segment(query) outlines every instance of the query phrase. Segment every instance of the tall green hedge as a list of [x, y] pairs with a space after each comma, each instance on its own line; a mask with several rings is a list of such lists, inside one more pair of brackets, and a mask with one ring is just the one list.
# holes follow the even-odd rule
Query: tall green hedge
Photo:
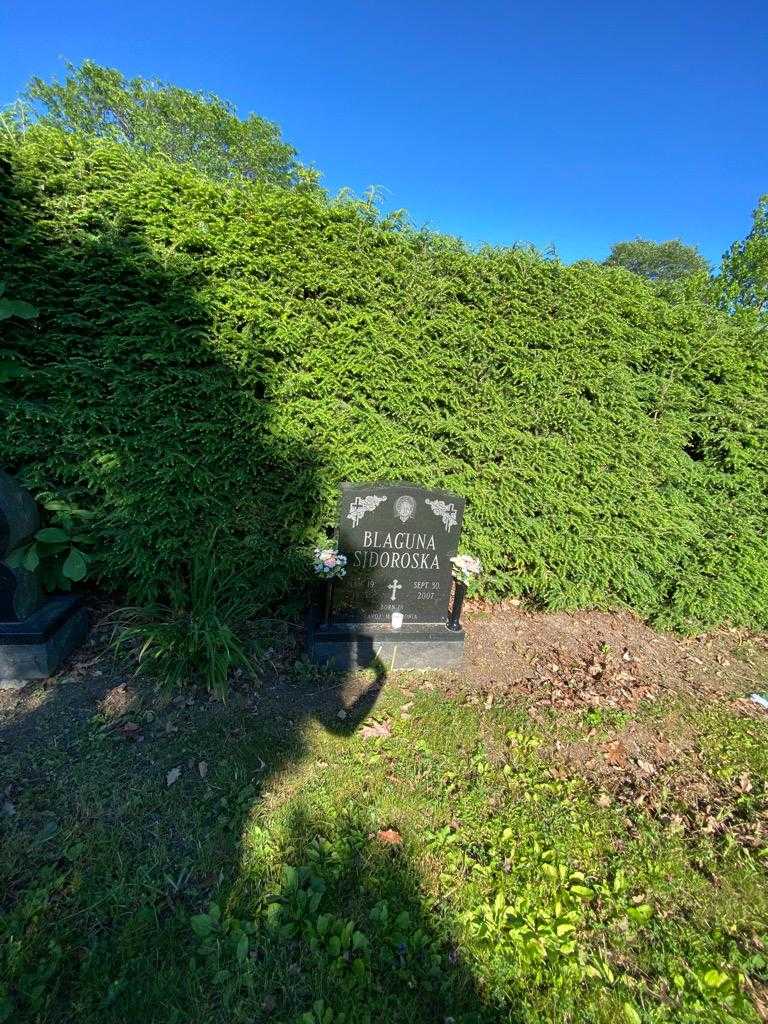
[[180, 166], [141, 158], [112, 143], [87, 141], [37, 127], [3, 149], [1, 274], [11, 293], [40, 307], [40, 318], [5, 330], [35, 371], [3, 406], [2, 460], [38, 490], [53, 490], [95, 510], [99, 583], [142, 602], [162, 597], [195, 546], [215, 533], [223, 557], [252, 592], [254, 612], [302, 593], [305, 552], [333, 522], [340, 480], [404, 479], [454, 489], [468, 498], [463, 546], [487, 565], [482, 591], [490, 598], [523, 595], [555, 608], [627, 604], [658, 623], [689, 630], [724, 622], [768, 627], [768, 548], [765, 532], [768, 485], [768, 347], [751, 320], [729, 318], [693, 297], [670, 300], [630, 273], [586, 263], [568, 267], [522, 250], [469, 251], [454, 240], [405, 228], [354, 202], [326, 203], [314, 193], [216, 184]]

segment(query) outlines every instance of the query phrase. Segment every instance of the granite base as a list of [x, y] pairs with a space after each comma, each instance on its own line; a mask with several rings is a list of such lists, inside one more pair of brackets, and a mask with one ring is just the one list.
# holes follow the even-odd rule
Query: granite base
[[353, 671], [378, 663], [387, 671], [426, 670], [458, 667], [462, 662], [464, 650], [464, 631], [450, 631], [444, 623], [411, 624], [396, 630], [384, 623], [333, 623], [327, 627], [309, 622], [308, 626], [307, 643], [309, 656], [314, 664], [332, 665], [341, 671]]
[[71, 595], [64, 595], [49, 598], [42, 607], [27, 618], [18, 622], [0, 622], [0, 688], [19, 687], [29, 680], [49, 677], [55, 673], [65, 659], [87, 636], [89, 625], [88, 614], [79, 598]]

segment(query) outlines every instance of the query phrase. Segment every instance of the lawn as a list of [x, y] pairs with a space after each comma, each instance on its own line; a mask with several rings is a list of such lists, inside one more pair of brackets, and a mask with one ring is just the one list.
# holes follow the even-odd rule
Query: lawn
[[[99, 633], [77, 664], [56, 681], [5, 698], [0, 723], [0, 910], [0, 1020], [27, 1022], [255, 1022], [316, 1024], [520, 1022], [765, 1021], [768, 986], [768, 800], [768, 716], [739, 699], [764, 679], [765, 653], [758, 642], [732, 636], [721, 642], [678, 645], [693, 677], [650, 655], [657, 641], [649, 633], [628, 652], [606, 619], [573, 641], [572, 622], [553, 640], [550, 617], [513, 612], [514, 622], [476, 613], [476, 637], [465, 673], [388, 675], [385, 666], [349, 680], [314, 670], [299, 659], [288, 634], [275, 636], [267, 675], [256, 687], [241, 679], [225, 705], [191, 691], [164, 703], [106, 651]], [[532, 668], [528, 675], [509, 662], [509, 651]]]

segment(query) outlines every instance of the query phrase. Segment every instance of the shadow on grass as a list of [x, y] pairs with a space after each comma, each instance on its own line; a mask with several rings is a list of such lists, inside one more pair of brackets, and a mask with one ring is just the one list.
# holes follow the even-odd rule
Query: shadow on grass
[[375, 838], [365, 808], [347, 807], [335, 815], [327, 809], [314, 809], [305, 801], [293, 809], [278, 836], [285, 867], [277, 880], [260, 871], [258, 850], [247, 860], [231, 899], [232, 907], [257, 905], [269, 894], [264, 926], [255, 941], [256, 972], [263, 980], [268, 1006], [273, 1004], [278, 1019], [305, 1021], [301, 1013], [313, 1013], [306, 1021], [387, 1022], [488, 1022], [501, 1019], [485, 1002], [450, 935], [450, 925], [438, 926], [439, 908], [426, 905], [421, 880], [404, 847]]
[[[14, 772], [14, 816], [4, 818], [0, 896], [0, 1002], [16, 1021], [119, 1022], [139, 1019], [174, 1024], [196, 1021], [346, 1024], [371, 1021], [473, 1024], [517, 1019], [487, 1002], [452, 939], [450, 915], [425, 893], [408, 845], [376, 838], [375, 808], [330, 782], [319, 806], [303, 779], [314, 755], [310, 734], [320, 726], [345, 745], [370, 716], [387, 678], [381, 666], [367, 676], [287, 682], [221, 703], [184, 696], [163, 710], [139, 690], [126, 716], [142, 730], [128, 736], [95, 720], [76, 727], [67, 747], [45, 739], [15, 758], [11, 750], [0, 755], [0, 769]], [[179, 779], [168, 787], [167, 772], [178, 767]]]
[[[307, 734], [318, 722], [344, 742], [374, 709], [387, 675], [380, 665], [366, 686], [336, 678], [321, 692], [296, 684], [225, 705], [184, 696], [162, 709], [141, 689], [121, 709], [131, 731], [106, 723], [99, 705], [127, 678], [105, 658], [26, 704], [0, 728], [0, 1021], [51, 1022], [285, 1022], [348, 1024], [369, 1021], [501, 1020], [483, 1007], [473, 981], [424, 899], [406, 848], [377, 844], [360, 807], [326, 821], [308, 806], [273, 836], [269, 824], [276, 785], [309, 757]], [[11, 455], [3, 462], [36, 490], [51, 489], [100, 511], [95, 538], [125, 573], [106, 582], [126, 587], [135, 601], [166, 600], [162, 580], [183, 578], [191, 544], [212, 522], [229, 564], [240, 564], [258, 607], [280, 598], [317, 518], [323, 468], [315, 454], [296, 443], [270, 399], [274, 363], [267, 338], [250, 355], [266, 368], [260, 386], [250, 392], [211, 341], [210, 313], [198, 294], [207, 284], [199, 265], [205, 253], [168, 251], [160, 262], [131, 218], [74, 212], [65, 232], [55, 233], [39, 181], [14, 178], [10, 163], [2, 164], [0, 199], [8, 243], [0, 273], [11, 294], [34, 301], [42, 310], [36, 323], [12, 325], [8, 341], [32, 371], [15, 389], [5, 422]], [[261, 843], [296, 871], [276, 879], [272, 862], [251, 846], [254, 812], [263, 819]], [[254, 559], [265, 545], [284, 553], [285, 570], [261, 573]], [[249, 450], [241, 478], [229, 472]], [[212, 903], [220, 908], [221, 917], [203, 922]]]

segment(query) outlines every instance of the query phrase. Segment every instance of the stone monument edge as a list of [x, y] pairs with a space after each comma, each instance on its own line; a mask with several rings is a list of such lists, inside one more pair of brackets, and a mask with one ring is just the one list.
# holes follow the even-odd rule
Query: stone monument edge
[[340, 503], [345, 490], [351, 489], [358, 490], [370, 489], [376, 487], [388, 488], [395, 487], [416, 488], [420, 490], [433, 492], [445, 496], [462, 503], [465, 508], [468, 500], [462, 495], [449, 489], [421, 484], [406, 480], [376, 480], [359, 483], [344, 481], [339, 484]]

